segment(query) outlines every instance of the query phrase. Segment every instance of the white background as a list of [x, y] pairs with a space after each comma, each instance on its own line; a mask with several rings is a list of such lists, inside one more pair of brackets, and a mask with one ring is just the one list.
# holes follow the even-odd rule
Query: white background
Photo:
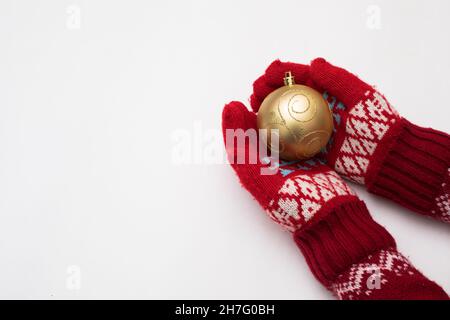
[[[174, 298], [331, 299], [331, 295], [312, 276], [303, 258], [288, 234], [270, 221], [256, 203], [239, 184], [231, 168], [225, 164], [212, 164], [201, 154], [212, 144], [221, 149], [220, 131], [221, 109], [230, 100], [248, 101], [252, 83], [275, 58], [306, 63], [319, 55], [350, 70], [380, 89], [403, 116], [418, 124], [450, 132], [450, 109], [448, 96], [450, 81], [449, 1], [260, 1], [112, 1], [108, 0], [38, 1], [0, 1], [0, 8], [0, 298]], [[375, 218], [393, 234], [400, 250], [421, 270], [450, 292], [450, 226], [424, 218], [357, 188]], [[175, 131], [191, 133], [196, 163], [176, 165], [173, 158]]]

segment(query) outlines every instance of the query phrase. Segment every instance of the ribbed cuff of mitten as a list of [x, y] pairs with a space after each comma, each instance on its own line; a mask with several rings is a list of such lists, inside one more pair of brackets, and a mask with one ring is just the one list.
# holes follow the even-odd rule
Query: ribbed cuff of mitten
[[450, 168], [450, 135], [430, 128], [423, 128], [415, 125], [402, 118], [401, 123], [396, 137], [386, 151], [384, 158], [378, 168], [374, 168], [373, 178], [368, 181], [368, 191], [381, 195], [395, 201], [404, 206], [421, 214], [428, 215], [446, 222], [450, 223], [450, 204], [449, 200]]
[[341, 204], [324, 218], [304, 230], [300, 229], [294, 233], [294, 239], [301, 250], [310, 268], [317, 279], [340, 299], [346, 300], [355, 299], [359, 300], [368, 299], [448, 299], [448, 296], [441, 287], [421, 274], [404, 256], [397, 252], [394, 239], [386, 230], [372, 219], [365, 205], [362, 201], [355, 199], [354, 201]]
[[325, 217], [313, 225], [304, 230], [300, 229], [294, 233], [294, 239], [304, 255], [309, 266], [315, 276], [322, 284], [328, 288], [332, 285], [338, 276], [350, 268], [353, 264], [358, 262], [371, 254], [383, 249], [395, 247], [395, 242], [391, 235], [380, 225], [372, 219], [364, 203], [355, 197], [355, 200], [340, 205]]

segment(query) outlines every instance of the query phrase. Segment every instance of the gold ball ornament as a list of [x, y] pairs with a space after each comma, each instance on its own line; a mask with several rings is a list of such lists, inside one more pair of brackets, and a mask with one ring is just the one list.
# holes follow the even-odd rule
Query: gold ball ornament
[[257, 115], [257, 125], [259, 129], [267, 129], [268, 134], [265, 140], [269, 149], [271, 145], [270, 137], [271, 129], [278, 129], [279, 141], [279, 154], [281, 159], [288, 160], [299, 160], [311, 158], [319, 152], [327, 143], [330, 138], [333, 131], [333, 121], [332, 114], [327, 103], [320, 93], [308, 86], [295, 84], [291, 72], [286, 72], [284, 79], [285, 86], [279, 88], [268, 95], [262, 103]]

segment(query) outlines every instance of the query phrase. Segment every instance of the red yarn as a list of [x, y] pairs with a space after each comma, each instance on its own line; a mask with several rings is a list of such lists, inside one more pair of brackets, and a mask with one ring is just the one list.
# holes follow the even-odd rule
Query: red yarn
[[[265, 165], [262, 161], [252, 164], [247, 161], [241, 164], [236, 163], [236, 158], [243, 153], [248, 161], [250, 149], [257, 150], [250, 139], [242, 145], [238, 145], [235, 138], [233, 145], [226, 145], [228, 157], [242, 184], [256, 199], [265, 210], [271, 219], [294, 234], [294, 238], [303, 253], [310, 268], [317, 279], [341, 299], [364, 299], [368, 298], [393, 299], [404, 297], [417, 298], [443, 299], [448, 297], [441, 288], [423, 276], [402, 256], [395, 249], [395, 242], [389, 233], [381, 226], [372, 220], [365, 206], [343, 180], [329, 167], [313, 160], [294, 163], [279, 163], [279, 170], [273, 175], [262, 175], [261, 170]], [[225, 141], [228, 129], [241, 130], [256, 129], [256, 115], [239, 102], [232, 102], [223, 109], [222, 122]], [[368, 265], [380, 269], [380, 287], [376, 291], [367, 284], [372, 275], [367, 269]], [[412, 296], [408, 289], [421, 289]]]
[[375, 169], [372, 177], [368, 182], [367, 186], [369, 191], [386, 197], [416, 212], [436, 218], [448, 223], [450, 222], [449, 184], [450, 176], [450, 139], [447, 134], [428, 128], [421, 128], [402, 118], [400, 124], [400, 129], [393, 143], [387, 148], [386, 153], [380, 162], [379, 168]]
[[373, 87], [346, 70], [332, 65], [320, 57], [312, 61], [310, 66], [275, 60], [254, 84], [254, 92], [251, 99], [252, 108], [256, 111], [266, 96], [275, 89], [281, 86], [284, 72], [291, 70], [298, 83], [308, 85], [324, 93], [331, 105], [335, 106], [338, 101], [342, 102], [341, 108], [333, 107], [332, 110], [335, 117], [335, 131], [332, 144], [329, 148], [326, 158], [329, 164], [340, 174], [350, 180], [364, 185], [372, 192], [388, 198], [414, 211], [436, 218], [445, 222], [450, 222], [450, 194], [449, 190], [450, 162], [450, 135], [428, 128], [421, 128], [400, 117], [383, 95], [376, 91]]
[[310, 268], [317, 279], [340, 299], [356, 299], [360, 300], [371, 299], [448, 299], [447, 295], [442, 288], [422, 275], [410, 262], [395, 249], [395, 241], [388, 232], [371, 218], [364, 203], [358, 199], [335, 207], [334, 211], [317, 223], [309, 228], [299, 230], [294, 233], [294, 239], [304, 255]]

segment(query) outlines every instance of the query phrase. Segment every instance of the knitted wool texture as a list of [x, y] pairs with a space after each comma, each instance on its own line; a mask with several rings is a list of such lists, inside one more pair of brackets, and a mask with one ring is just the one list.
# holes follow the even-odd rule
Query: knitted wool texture
[[[308, 264], [315, 277], [340, 299], [448, 299], [447, 295], [438, 285], [426, 278], [412, 266], [408, 260], [397, 252], [395, 242], [389, 233], [371, 218], [365, 206], [348, 186], [332, 169], [316, 160], [294, 163], [278, 163], [278, 170], [273, 175], [263, 175], [261, 169], [268, 166], [258, 159], [254, 164], [250, 162], [250, 150], [258, 152], [258, 146], [252, 145], [252, 140], [248, 139], [241, 143], [234, 137], [233, 142], [227, 141], [228, 131], [241, 129], [246, 132], [256, 129], [256, 115], [239, 102], [232, 102], [224, 108], [222, 121], [225, 143], [229, 160], [244, 187], [255, 197], [271, 219], [292, 233], [295, 241], [303, 253]], [[240, 156], [245, 159], [244, 163], [237, 163]]]
[[430, 128], [423, 128], [415, 125], [400, 116], [382, 94], [344, 69], [333, 66], [320, 57], [312, 62], [311, 66], [275, 61], [269, 66], [264, 75], [255, 81], [251, 104], [256, 113], [261, 103], [268, 94], [283, 85], [283, 74], [287, 71], [291, 71], [295, 77], [296, 83], [308, 85], [322, 92], [329, 104], [334, 116], [335, 131], [330, 144], [323, 156], [329, 164], [342, 176], [357, 183], [364, 184], [370, 192], [384, 196], [416, 212], [450, 223], [450, 168], [450, 135]]

